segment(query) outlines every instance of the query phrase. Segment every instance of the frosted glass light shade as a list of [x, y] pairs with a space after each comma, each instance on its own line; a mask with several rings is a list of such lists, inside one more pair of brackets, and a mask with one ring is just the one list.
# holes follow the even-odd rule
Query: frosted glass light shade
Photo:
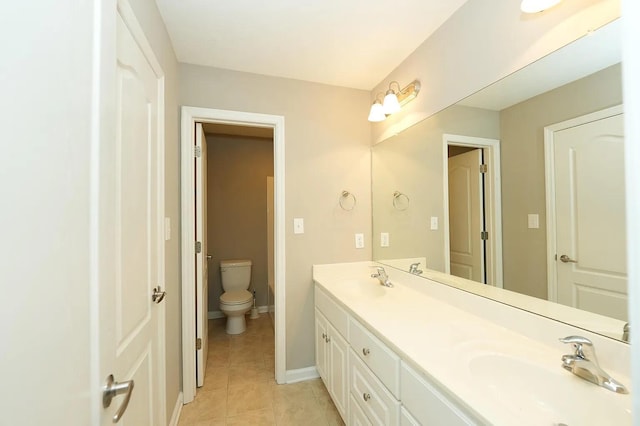
[[383, 106], [384, 114], [389, 115], [399, 111], [401, 107], [398, 100], [397, 95], [392, 90], [388, 90], [386, 95], [384, 99]]
[[558, 4], [562, 0], [522, 0], [521, 5], [521, 10], [525, 13], [537, 13], [543, 11], [552, 7]]
[[377, 101], [371, 106], [370, 113], [368, 119], [368, 121], [373, 122], [379, 122], [385, 120], [386, 117], [383, 109], [383, 105], [378, 101]]

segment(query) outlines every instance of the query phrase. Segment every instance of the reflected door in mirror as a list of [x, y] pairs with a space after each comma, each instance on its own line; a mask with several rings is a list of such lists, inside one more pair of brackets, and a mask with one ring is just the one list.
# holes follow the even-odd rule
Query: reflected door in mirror
[[553, 133], [555, 186], [556, 244], [557, 302], [622, 320], [627, 319], [627, 289], [625, 239], [624, 158], [623, 114], [611, 116], [557, 131]]

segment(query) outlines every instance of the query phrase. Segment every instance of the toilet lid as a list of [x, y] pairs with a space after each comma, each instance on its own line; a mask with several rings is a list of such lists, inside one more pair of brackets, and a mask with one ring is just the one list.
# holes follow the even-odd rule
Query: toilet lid
[[235, 290], [233, 291], [228, 291], [223, 293], [220, 297], [220, 302], [228, 305], [232, 305], [243, 304], [248, 302], [252, 300], [252, 295], [249, 291], [245, 290]]

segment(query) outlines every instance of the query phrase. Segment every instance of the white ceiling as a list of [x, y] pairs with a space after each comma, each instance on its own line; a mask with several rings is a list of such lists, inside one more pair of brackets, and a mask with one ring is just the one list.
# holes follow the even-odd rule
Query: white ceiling
[[297, 0], [156, 0], [166, 25], [179, 62], [208, 66], [368, 90], [372, 89], [379, 83], [423, 42], [467, 0], [328, 0], [319, 1]]

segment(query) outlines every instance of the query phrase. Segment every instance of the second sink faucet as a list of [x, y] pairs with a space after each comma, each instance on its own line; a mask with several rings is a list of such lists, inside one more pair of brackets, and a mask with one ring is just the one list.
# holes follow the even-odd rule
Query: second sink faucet
[[614, 392], [626, 394], [628, 391], [625, 386], [615, 380], [599, 366], [595, 351], [593, 344], [589, 339], [579, 336], [570, 336], [560, 339], [561, 342], [573, 345], [574, 350], [574, 354], [562, 355], [562, 367], [576, 375], [584, 379]]
[[420, 262], [415, 262], [417, 263], [412, 263], [409, 268], [409, 272], [413, 274], [418, 275], [422, 274], [423, 272], [422, 270], [418, 269], [418, 267], [420, 264]]
[[372, 279], [373, 278], [377, 278], [379, 281], [381, 285], [388, 287], [393, 287], [393, 285], [390, 281], [388, 276], [384, 268], [382, 267], [376, 267], [376, 269], [377, 273], [371, 274]]

